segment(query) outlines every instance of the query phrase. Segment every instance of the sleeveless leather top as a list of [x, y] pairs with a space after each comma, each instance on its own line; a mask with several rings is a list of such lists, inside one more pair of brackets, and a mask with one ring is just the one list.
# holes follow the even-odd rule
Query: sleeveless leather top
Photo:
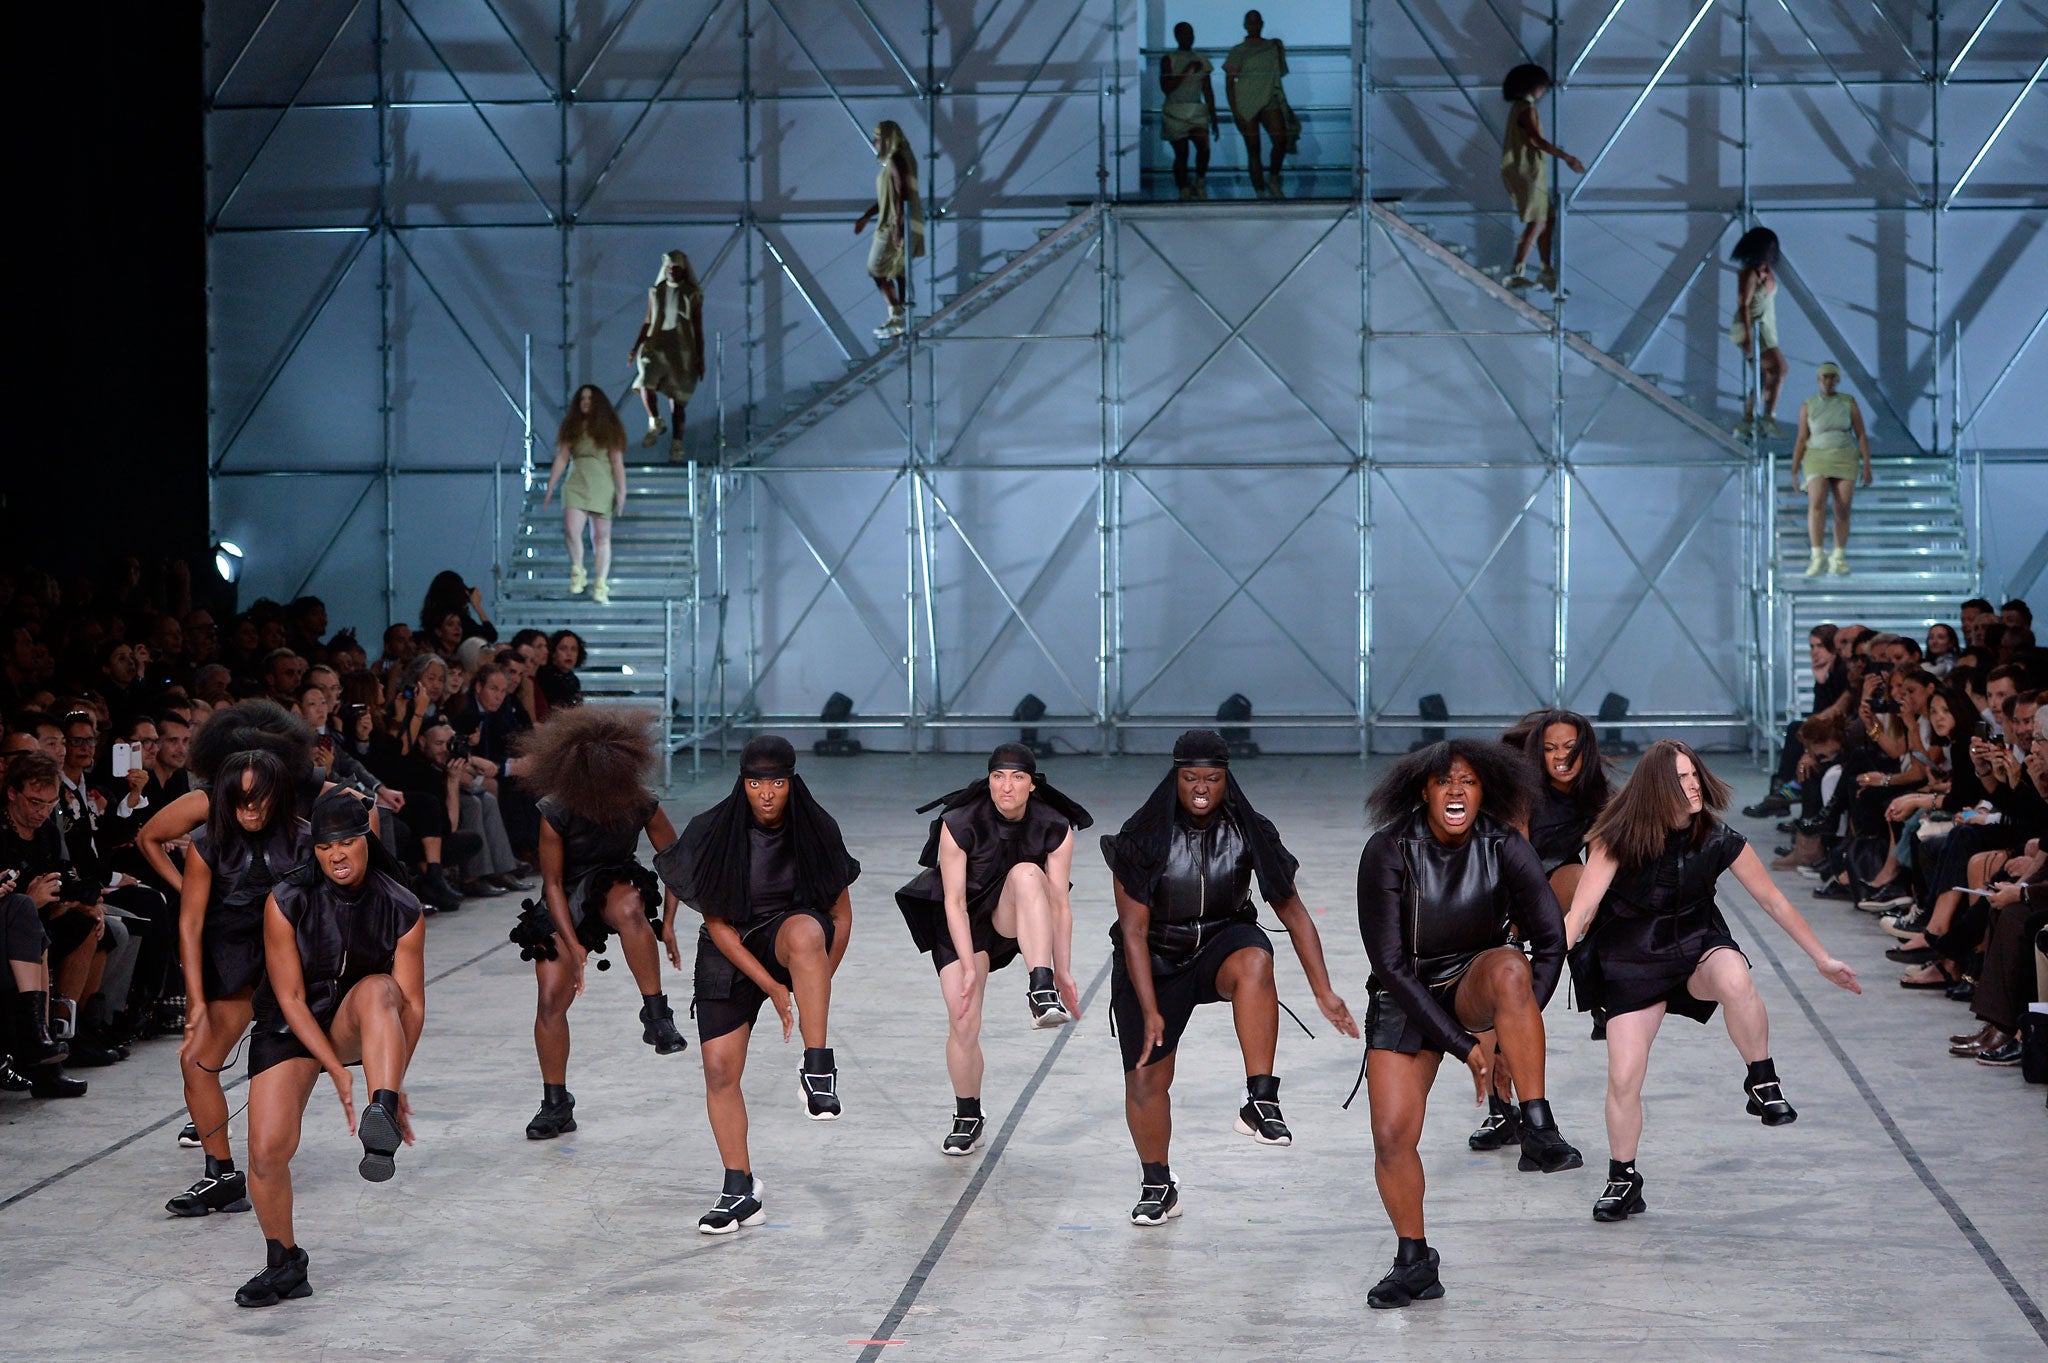
[[1652, 862], [1619, 870], [1601, 906], [1600, 914], [1628, 918], [1679, 917], [1713, 910], [1717, 878], [1738, 858], [1747, 843], [1742, 833], [1719, 823], [1701, 845], [1694, 846], [1692, 829], [1674, 830], [1667, 835], [1664, 851]]
[[204, 825], [193, 833], [191, 847], [213, 874], [212, 889], [206, 915], [209, 925], [240, 935], [261, 935], [263, 907], [276, 886], [310, 854], [310, 826], [303, 820], [294, 820], [291, 829], [275, 829], [254, 838], [237, 831], [221, 845], [216, 845]]
[[1545, 863], [1560, 859], [1575, 860], [1583, 847], [1586, 835], [1596, 816], [1574, 796], [1559, 791], [1546, 780], [1529, 815], [1529, 840]]
[[1401, 921], [1402, 937], [1418, 977], [1426, 984], [1435, 984], [1459, 977], [1476, 954], [1505, 942], [1510, 924], [1509, 904], [1501, 873], [1501, 844], [1513, 832], [1482, 812], [1462, 844], [1453, 848], [1438, 841], [1429, 830], [1425, 814], [1416, 813], [1398, 840], [1407, 875]]
[[1235, 820], [1221, 813], [1202, 828], [1177, 815], [1168, 846], [1168, 856], [1150, 907], [1153, 924], [1222, 920], [1254, 916], [1249, 894], [1255, 869], [1249, 846]]
[[645, 823], [652, 817], [656, 804], [652, 796], [647, 797], [639, 810], [630, 820], [612, 824], [599, 823], [567, 807], [551, 795], [539, 801], [540, 812], [561, 838], [563, 845], [563, 880], [571, 884], [593, 870], [634, 860]]
[[[392, 972], [398, 940], [422, 918], [421, 903], [391, 876], [372, 868], [361, 886], [350, 894], [310, 867], [279, 884], [273, 891], [281, 913], [293, 925], [308, 1008], [323, 1025], [329, 1023], [351, 987], [370, 976]], [[260, 989], [258, 1009], [268, 1017], [281, 1017], [268, 980]]]
[[1066, 818], [1044, 801], [1032, 797], [1019, 820], [1004, 819], [990, 799], [983, 798], [944, 813], [941, 820], [967, 858], [966, 897], [970, 903], [999, 888], [1013, 867], [1027, 862], [1041, 867], [1067, 837], [1070, 827]]

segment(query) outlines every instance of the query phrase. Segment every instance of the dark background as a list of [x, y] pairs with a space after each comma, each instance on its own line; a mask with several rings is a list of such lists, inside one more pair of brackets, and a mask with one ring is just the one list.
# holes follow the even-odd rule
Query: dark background
[[43, 191], [27, 190], [17, 204], [15, 335], [29, 350], [29, 387], [16, 395], [15, 433], [0, 476], [0, 558], [31, 562], [59, 574], [98, 568], [119, 553], [134, 553], [149, 567], [168, 555], [200, 561], [207, 549], [207, 368], [202, 7], [198, 0], [144, 0], [118, 5], [69, 4], [37, 8], [47, 41], [18, 48], [15, 66], [29, 84], [16, 105], [14, 145], [29, 166], [46, 165]]

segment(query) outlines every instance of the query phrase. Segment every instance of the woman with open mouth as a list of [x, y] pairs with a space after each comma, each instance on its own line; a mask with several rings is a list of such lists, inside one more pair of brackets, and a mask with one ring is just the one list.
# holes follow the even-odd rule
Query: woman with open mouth
[[[1376, 1183], [1399, 1240], [1395, 1264], [1367, 1296], [1371, 1308], [1396, 1308], [1443, 1296], [1438, 1253], [1427, 1245], [1423, 1220], [1424, 1172], [1417, 1150], [1430, 1089], [1446, 1053], [1460, 1058], [1471, 1071], [1478, 1103], [1489, 1097], [1491, 1063], [1479, 1035], [1494, 1031], [1523, 1094], [1520, 1115], [1521, 1170], [1550, 1173], [1581, 1166], [1581, 1155], [1560, 1134], [1545, 1095], [1545, 1038], [1541, 1013], [1562, 974], [1565, 942], [1562, 916], [1534, 849], [1515, 826], [1528, 817], [1535, 781], [1523, 759], [1497, 742], [1458, 738], [1422, 749], [1397, 762], [1368, 799], [1368, 813], [1378, 828], [1361, 856], [1358, 878], [1359, 925], [1373, 969], [1365, 1028], [1367, 1050], [1364, 1076], [1372, 1122]], [[1511, 939], [1529, 943], [1528, 956]]]
[[1044, 781], [1031, 748], [1015, 742], [999, 745], [988, 758], [988, 775], [919, 808], [919, 814], [940, 808], [920, 857], [921, 873], [896, 893], [915, 946], [932, 957], [949, 1015], [947, 1061], [956, 1096], [956, 1115], [940, 1150], [948, 1156], [966, 1156], [981, 1143], [986, 1127], [979, 1099], [984, 1062], [979, 1042], [983, 998], [990, 975], [1022, 955], [1028, 968], [1027, 1004], [1034, 1028], [1054, 1028], [1074, 1022], [1081, 1010], [1071, 971], [1072, 916], [1069, 897], [1074, 832], [1092, 826], [1088, 811]]
[[1744, 836], [1720, 822], [1731, 793], [1683, 742], [1664, 739], [1652, 745], [1589, 833], [1590, 856], [1565, 919], [1579, 1004], [1604, 1025], [1608, 1056], [1606, 1123], [1610, 1145], [1609, 1182], [1592, 1210], [1596, 1221], [1620, 1221], [1645, 1210], [1644, 1181], [1635, 1163], [1642, 1126], [1641, 1093], [1652, 1043], [1667, 1012], [1706, 1022], [1722, 1007], [1731, 1039], [1748, 1068], [1742, 1084], [1747, 1112], [1768, 1126], [1789, 1125], [1798, 1115], [1785, 1098], [1770, 1055], [1768, 1019], [1744, 955], [1730, 934], [1716, 902], [1717, 880], [1728, 870], [1813, 961], [1820, 974], [1839, 987], [1861, 993], [1854, 969], [1828, 955], [1809, 925], [1776, 886]]

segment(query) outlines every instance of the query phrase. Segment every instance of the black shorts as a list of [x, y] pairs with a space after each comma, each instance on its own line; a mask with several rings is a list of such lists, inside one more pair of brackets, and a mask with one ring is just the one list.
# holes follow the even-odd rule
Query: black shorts
[[[1224, 1001], [1216, 988], [1216, 974], [1233, 953], [1249, 947], [1273, 955], [1271, 940], [1256, 922], [1230, 922], [1208, 941], [1184, 967], [1164, 976], [1155, 973], [1153, 981], [1155, 1000], [1164, 1022], [1163, 1038], [1146, 1063], [1154, 1063], [1173, 1053], [1197, 1006]], [[1145, 1049], [1144, 1016], [1125, 967], [1121, 948], [1113, 953], [1110, 1004], [1126, 1074], [1138, 1068]]]
[[[1422, 1027], [1407, 1014], [1389, 991], [1375, 988], [1370, 990], [1364, 1028], [1366, 1047], [1412, 1055], [1426, 1049], [1442, 1053]], [[1457, 1016], [1455, 1001], [1457, 990], [1466, 975], [1462, 971], [1455, 979], [1429, 987], [1430, 994], [1455, 1021]]]
[[[692, 1006], [701, 1043], [754, 1025], [767, 996], [751, 978], [740, 973], [707, 938], [699, 940], [698, 991]], [[810, 917], [820, 924], [828, 952], [834, 940], [834, 923], [828, 913], [814, 910], [799, 910], [783, 914], [742, 934], [742, 943], [776, 980], [786, 986], [793, 985], [789, 973], [777, 958], [773, 947], [782, 925], [796, 917]], [[725, 997], [707, 997], [703, 990], [709, 982], [727, 974], [731, 977]], [[707, 953], [716, 960], [706, 960]]]
[[[295, 1059], [315, 1059], [280, 1015], [259, 1012], [254, 1017], [254, 1025], [248, 1041], [248, 1075], [252, 1079], [258, 1074], [283, 1062]], [[323, 1030], [331, 1029], [333, 1018], [315, 1016]], [[361, 1061], [351, 1062], [359, 1066]]]

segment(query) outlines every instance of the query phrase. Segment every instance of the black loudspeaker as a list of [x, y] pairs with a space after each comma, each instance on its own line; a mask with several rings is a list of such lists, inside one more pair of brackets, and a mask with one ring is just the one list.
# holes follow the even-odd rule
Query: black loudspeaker
[[[1419, 697], [1418, 703], [1418, 715], [1423, 720], [1445, 721], [1449, 719], [1449, 711], [1444, 696], [1433, 693]], [[1448, 734], [1445, 728], [1424, 726], [1420, 740], [1410, 745], [1410, 752], [1446, 740]]]
[[1052, 743], [1040, 739], [1036, 723], [1044, 717], [1047, 706], [1036, 694], [1027, 693], [1014, 708], [1011, 719], [1021, 724], [1019, 742], [1041, 758], [1055, 755]]
[[814, 753], [823, 756], [848, 756], [860, 754], [863, 750], [861, 743], [852, 737], [846, 729], [829, 727], [847, 720], [853, 716], [853, 700], [843, 693], [833, 692], [821, 710], [820, 720], [827, 726], [824, 737], [814, 743]]
[[1254, 709], [1249, 699], [1241, 693], [1233, 693], [1220, 705], [1216, 714], [1220, 734], [1230, 746], [1232, 757], [1255, 757], [1261, 754], [1259, 745], [1251, 740], [1251, 731], [1247, 724], [1253, 717]]
[[[1610, 692], [1605, 695], [1596, 715], [1596, 720], [1605, 723], [1617, 722], [1626, 718], [1631, 703], [1626, 697]], [[1632, 755], [1639, 750], [1637, 745], [1624, 741], [1620, 727], [1610, 727], [1602, 733], [1600, 740], [1610, 754], [1619, 756]]]

